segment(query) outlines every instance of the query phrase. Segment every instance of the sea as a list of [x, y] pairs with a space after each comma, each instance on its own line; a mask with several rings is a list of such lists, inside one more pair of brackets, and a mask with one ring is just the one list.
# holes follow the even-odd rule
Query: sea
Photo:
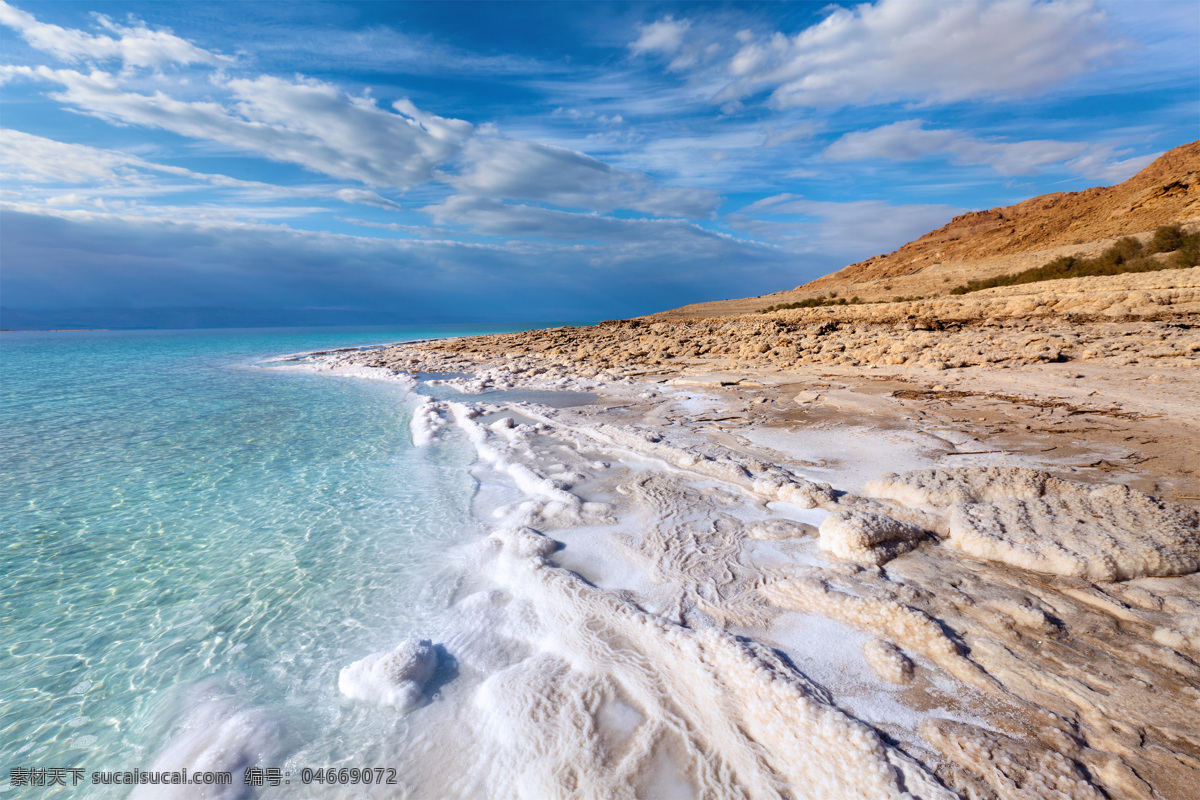
[[[487, 532], [472, 514], [471, 446], [450, 436], [429, 449], [413, 447], [408, 423], [416, 399], [402, 383], [323, 375], [290, 368], [287, 354], [428, 338], [530, 329], [541, 325], [496, 326], [136, 331], [8, 332], [0, 334], [0, 774], [0, 796], [124, 797], [130, 787], [91, 784], [91, 773], [150, 769], [166, 750], [222, 746], [213, 725], [249, 742], [236, 765], [374, 766], [384, 742], [404, 736], [405, 718], [340, 696], [338, 670], [360, 658], [437, 630], [462, 576], [455, 553]], [[12, 769], [57, 769], [85, 779], [75, 788], [41, 790], [12, 786]]]

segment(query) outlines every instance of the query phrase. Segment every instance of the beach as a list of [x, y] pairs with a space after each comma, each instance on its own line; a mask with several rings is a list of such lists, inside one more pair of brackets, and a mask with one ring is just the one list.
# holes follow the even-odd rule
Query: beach
[[[411, 796], [774, 797], [1190, 797], [1200, 777], [1200, 543], [1195, 445], [1200, 433], [1200, 268], [991, 289], [966, 297], [713, 318], [656, 316], [583, 327], [428, 342], [311, 357], [310, 368], [414, 379], [426, 395], [413, 413], [412, 436], [418, 448], [463, 437], [475, 449], [476, 512], [492, 533], [466, 555], [471, 573], [450, 600], [460, 629], [435, 642], [407, 641], [392, 658], [343, 670], [344, 694], [412, 713], [413, 736], [404, 754]], [[451, 658], [456, 676], [423, 706], [423, 680]]]

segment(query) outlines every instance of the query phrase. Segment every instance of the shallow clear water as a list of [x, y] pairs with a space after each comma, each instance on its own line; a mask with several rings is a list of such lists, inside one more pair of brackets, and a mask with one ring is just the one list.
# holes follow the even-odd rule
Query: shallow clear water
[[391, 647], [405, 636], [433, 634], [458, 579], [453, 547], [481, 533], [471, 514], [470, 449], [452, 440], [423, 451], [412, 448], [407, 428], [412, 401], [398, 385], [253, 366], [278, 354], [471, 332], [428, 329], [341, 329], [154, 332], [4, 333], [0, 339], [0, 630], [0, 750], [8, 790], [8, 768], [65, 766], [96, 770], [148, 768], [195, 704], [226, 696], [235, 707], [265, 710], [274, 731], [260, 754], [265, 758], [364, 758], [397, 724], [394, 715], [378, 715], [341, 700], [336, 687], [338, 670], [363, 655]]

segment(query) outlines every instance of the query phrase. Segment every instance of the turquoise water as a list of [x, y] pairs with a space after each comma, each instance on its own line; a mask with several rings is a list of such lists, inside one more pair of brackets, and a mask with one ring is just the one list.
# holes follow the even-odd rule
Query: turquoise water
[[340, 667], [409, 636], [431, 636], [459, 578], [453, 548], [481, 534], [470, 512], [474, 485], [466, 469], [474, 457], [466, 445], [450, 440], [420, 452], [412, 447], [407, 428], [412, 401], [399, 385], [254, 366], [278, 354], [481, 331], [426, 328], [133, 332], [7, 333], [0, 336], [0, 630], [0, 766], [5, 790], [10, 767], [82, 767], [85, 771], [148, 768], [199, 704], [255, 710], [265, 722], [257, 753], [261, 759], [366, 759], [404, 723], [343, 701], [335, 688]]

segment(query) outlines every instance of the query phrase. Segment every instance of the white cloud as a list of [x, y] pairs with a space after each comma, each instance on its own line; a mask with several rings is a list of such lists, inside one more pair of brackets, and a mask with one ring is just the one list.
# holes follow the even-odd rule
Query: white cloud
[[[738, 50], [723, 62], [723, 76], [709, 76], [722, 82], [712, 99], [719, 104], [735, 106], [742, 99], [768, 90], [773, 107], [824, 107], [905, 101], [950, 102], [983, 97], [1010, 97], [1039, 93], [1069, 77], [1082, 73], [1128, 45], [1111, 40], [1104, 27], [1106, 16], [1092, 0], [881, 0], [848, 8], [835, 8], [823, 21], [792, 36], [779, 32], [762, 35], [740, 30], [735, 36]], [[651, 26], [645, 26], [632, 52], [670, 55], [689, 52], [688, 30], [665, 18], [648, 38]], [[680, 56], [675, 55], [670, 68], [678, 70]]]
[[769, 123], [763, 126], [763, 147], [774, 147], [794, 141], [812, 138], [822, 129], [822, 125], [814, 122], [802, 122], [783, 128], [779, 128]]
[[898, 161], [910, 161], [936, 154], [947, 154], [955, 164], [987, 165], [1002, 175], [1019, 175], [1034, 174], [1050, 164], [1061, 163], [1081, 155], [1090, 147], [1086, 143], [1036, 140], [1009, 143], [984, 140], [962, 131], [947, 129], [934, 130], [925, 128], [922, 120], [905, 120], [865, 131], [848, 133], [825, 149], [825, 156], [832, 161], [847, 161], [880, 158]]
[[1070, 171], [1090, 178], [1123, 180], [1154, 159], [1154, 155], [1118, 160], [1112, 145], [1050, 140], [1033, 140], [1006, 142], [984, 139], [955, 129], [926, 129], [922, 120], [906, 120], [868, 130], [848, 133], [831, 144], [823, 154], [832, 161], [847, 161], [882, 158], [897, 161], [912, 161], [932, 155], [944, 155], [957, 165], [987, 165], [1001, 175], [1035, 175], [1051, 165], [1063, 165]]
[[606, 211], [621, 208], [664, 216], [704, 217], [713, 213], [719, 201], [716, 194], [708, 190], [658, 185], [640, 173], [618, 169], [577, 151], [529, 141], [494, 137], [473, 138], [465, 147], [464, 158], [467, 166], [460, 175], [446, 177], [447, 181], [461, 192], [482, 196], [534, 200], [570, 207]]
[[670, 56], [678, 52], [683, 44], [684, 35], [691, 25], [689, 20], [676, 20], [671, 16], [667, 16], [656, 22], [639, 26], [639, 37], [628, 46], [633, 54], [658, 53]]
[[[346, 203], [370, 205], [391, 210], [402, 210], [400, 205], [371, 191], [355, 188], [296, 187], [241, 180], [224, 175], [201, 173], [179, 167], [154, 163], [133, 155], [119, 151], [57, 141], [11, 129], [0, 129], [0, 176], [9, 182], [18, 181], [28, 184], [51, 184], [57, 192], [64, 186], [78, 187], [83, 191], [57, 195], [45, 201], [52, 204], [70, 205], [69, 197], [87, 198], [81, 205], [92, 205], [106, 198], [144, 197], [195, 189], [199, 185], [237, 190], [246, 196], [268, 198], [332, 198]], [[23, 195], [26, 199], [46, 193], [31, 193], [27, 186]], [[258, 207], [254, 212], [257, 217], [268, 212]], [[312, 209], [297, 210], [293, 207], [291, 212], [310, 213]]]
[[[51, 98], [114, 125], [155, 128], [199, 140], [213, 142], [336, 178], [403, 190], [438, 181], [447, 182], [462, 194], [530, 200], [601, 211], [627, 209], [662, 216], [708, 216], [714, 212], [720, 199], [710, 190], [660, 185], [640, 172], [615, 168], [580, 152], [531, 141], [501, 137], [463, 120], [442, 117], [423, 110], [405, 98], [384, 109], [367, 94], [350, 95], [331, 83], [299, 76], [289, 80], [267, 75], [230, 78], [223, 73], [212, 76], [213, 97], [183, 100], [162, 91], [130, 91], [129, 74], [100, 70], [55, 69], [45, 66], [0, 66], [0, 80], [23, 77], [59, 85]], [[342, 191], [335, 197], [392, 208], [395, 204], [374, 193]], [[589, 109], [585, 115], [604, 127], [624, 124], [622, 115]], [[58, 37], [98, 47], [89, 35], [52, 26]], [[27, 14], [13, 10], [26, 30], [42, 30], [46, 27]]]
[[639, 219], [626, 219], [591, 213], [574, 213], [532, 205], [504, 203], [492, 198], [458, 195], [422, 209], [439, 225], [453, 224], [469, 226], [473, 233], [504, 236], [534, 236], [575, 241], [605, 241], [613, 244], [646, 241], [664, 242], [668, 239], [716, 239], [718, 235], [683, 220]]
[[96, 35], [39, 21], [32, 15], [0, 0], [0, 23], [17, 31], [30, 46], [70, 63], [120, 60], [125, 67], [142, 67], [159, 69], [170, 64], [186, 65], [199, 64], [218, 66], [233, 62], [232, 58], [200, 48], [164, 29], [152, 29], [139, 22], [129, 26], [123, 26], [102, 15], [96, 15], [97, 23], [117, 36]]
[[1067, 164], [1077, 174], [1111, 185], [1125, 181], [1157, 159], [1164, 152], [1159, 152], [1123, 159], [1115, 159], [1110, 149], [1101, 149], [1096, 152], [1086, 153]]
[[227, 85], [235, 100], [232, 109], [212, 101], [184, 102], [160, 92], [148, 95], [124, 91], [116, 78], [108, 73], [10, 66], [6, 71], [60, 84], [64, 88], [52, 97], [112, 124], [158, 128], [193, 138], [217, 142], [335, 177], [355, 180], [369, 185], [407, 188], [431, 180], [434, 168], [455, 155], [472, 129], [471, 124], [422, 112], [406, 100], [395, 103], [398, 114], [382, 109], [370, 98], [349, 96], [330, 84], [314, 80], [287, 81], [269, 76], [231, 80]]

